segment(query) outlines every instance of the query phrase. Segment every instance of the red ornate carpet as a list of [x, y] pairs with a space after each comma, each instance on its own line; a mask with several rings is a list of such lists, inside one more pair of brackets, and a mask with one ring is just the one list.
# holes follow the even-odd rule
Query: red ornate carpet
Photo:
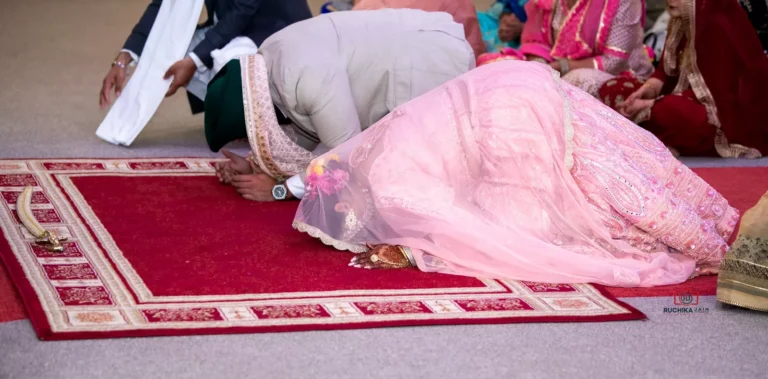
[[[335, 251], [291, 228], [296, 202], [258, 204], [240, 199], [229, 187], [220, 185], [214, 177], [212, 161], [200, 159], [129, 160], [50, 160], [0, 161], [0, 225], [5, 238], [0, 240], [0, 254], [27, 310], [27, 314], [41, 339], [68, 339], [340, 329], [389, 326], [486, 323], [606, 321], [641, 319], [642, 313], [616, 299], [600, 286], [532, 283], [422, 273], [416, 270], [361, 270], [346, 266], [352, 255]], [[28, 185], [34, 186], [32, 212], [45, 227], [69, 238], [64, 253], [50, 253], [33, 243], [33, 238], [21, 225], [15, 212], [15, 202], [21, 190]]]

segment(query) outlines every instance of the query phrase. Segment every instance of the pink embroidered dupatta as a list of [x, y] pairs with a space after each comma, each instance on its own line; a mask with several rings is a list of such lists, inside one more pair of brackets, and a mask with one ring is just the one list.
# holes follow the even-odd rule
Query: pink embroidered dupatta
[[716, 270], [739, 215], [720, 195], [676, 160], [655, 137], [601, 104], [597, 99], [561, 81], [550, 68], [536, 63], [509, 61], [479, 67], [401, 106], [362, 133], [313, 161], [307, 172], [307, 191], [297, 212], [293, 227], [339, 249], [360, 252], [366, 251], [365, 243], [402, 245], [410, 248], [421, 271], [556, 283], [590, 282], [619, 286], [647, 286], [673, 284], [686, 280], [698, 266], [704, 270]]
[[[606, 44], [612, 24], [619, 8], [620, 0], [578, 0], [566, 15], [556, 39], [553, 33], [553, 23], [555, 7], [555, 1], [562, 1], [561, 6], [565, 7], [564, 0], [530, 0], [525, 7], [528, 17], [521, 39], [522, 44], [520, 50], [523, 54], [537, 56], [549, 61], [564, 58], [574, 60], [584, 59], [601, 55], [606, 52]], [[612, 51], [616, 55], [626, 58], [630, 55], [626, 52]], [[643, 0], [643, 15], [645, 7]]]

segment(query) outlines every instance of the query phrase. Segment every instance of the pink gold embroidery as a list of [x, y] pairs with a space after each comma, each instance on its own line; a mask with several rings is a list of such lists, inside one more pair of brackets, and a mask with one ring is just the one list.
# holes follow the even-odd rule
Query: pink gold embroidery
[[81, 280], [94, 279], [98, 279], [97, 275], [91, 267], [87, 264], [74, 264], [72, 265], [45, 265], [43, 266], [48, 276], [52, 280], [70, 280], [77, 279]]
[[86, 313], [80, 313], [74, 316], [81, 323], [102, 324], [111, 322], [115, 320], [114, 315], [104, 312], [90, 312]]
[[0, 175], [0, 187], [16, 187], [37, 186], [38, 184], [35, 178], [32, 174], [14, 174], [10, 175]]
[[277, 305], [275, 306], [266, 306], [252, 307], [252, 310], [261, 318], [306, 318], [329, 317], [330, 315], [318, 305]]
[[137, 170], [155, 170], [182, 169], [186, 169], [188, 168], [184, 162], [132, 162], [128, 164], [132, 169]]
[[374, 303], [356, 303], [355, 305], [365, 313], [368, 314], [392, 314], [415, 313], [432, 313], [420, 302], [376, 302]]
[[513, 299], [491, 299], [469, 300], [460, 300], [455, 302], [468, 311], [490, 311], [513, 310], [531, 310], [535, 309], [521, 299], [511, 298]]
[[527, 282], [520, 282], [523, 284], [534, 292], [575, 292], [576, 290], [574, 287], [568, 284], [547, 283]]
[[[41, 190], [32, 192], [31, 204], [49, 204], [50, 202], [49, 200]], [[22, 192], [10, 191], [11, 192], [2, 191], [2, 196], [8, 204], [16, 204], [17, 200], [21, 193]]]
[[51, 171], [79, 170], [104, 170], [107, 168], [101, 163], [87, 163], [72, 162], [68, 163], [46, 163], [42, 166]]
[[589, 308], [590, 304], [583, 300], [579, 299], [556, 299], [552, 300], [552, 304], [564, 309], [582, 309]]
[[142, 311], [150, 322], [202, 322], [206, 321], [223, 320], [216, 308], [177, 308], [175, 309], [145, 310]]
[[112, 303], [106, 290], [104, 287], [59, 287], [61, 288], [56, 288], [62, 301], [66, 305], [108, 305]]

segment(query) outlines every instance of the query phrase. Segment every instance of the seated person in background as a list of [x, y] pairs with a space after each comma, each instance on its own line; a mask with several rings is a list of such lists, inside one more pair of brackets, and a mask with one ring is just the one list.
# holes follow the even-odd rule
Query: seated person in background
[[465, 39], [462, 25], [455, 23], [448, 13], [403, 9], [383, 9], [364, 12], [336, 12], [323, 15], [292, 25], [273, 35], [260, 46], [258, 54], [231, 61], [210, 85], [205, 107], [205, 132], [211, 150], [217, 151], [230, 141], [247, 137], [253, 150], [248, 160], [226, 152], [231, 161], [219, 165], [218, 174], [222, 182], [232, 184], [245, 199], [270, 201], [302, 196], [305, 188], [303, 175], [312, 159], [352, 138], [399, 106], [474, 68], [475, 61], [472, 49]]
[[492, 53], [499, 52], [506, 48], [519, 48], [523, 26], [527, 19], [524, 7], [527, 0], [501, 0], [494, 3], [489, 10], [482, 12], [477, 12], [477, 15], [486, 49], [485, 52]]
[[660, 64], [651, 78], [644, 85], [625, 79], [610, 81], [601, 89], [601, 97], [608, 105], [616, 108], [624, 115], [654, 134], [669, 147], [686, 156], [717, 156], [729, 158], [757, 158], [768, 152], [768, 63], [757, 36], [743, 11], [737, 2], [730, 0], [667, 0], [671, 20], [664, 53]]
[[521, 39], [521, 48], [516, 51], [505, 51], [503, 59], [526, 59], [548, 64], [554, 69], [560, 72], [564, 80], [595, 96], [603, 83], [620, 74], [624, 73], [644, 80], [653, 72], [653, 67], [643, 43], [644, 7], [644, 0], [530, 0], [525, 6], [527, 17]]

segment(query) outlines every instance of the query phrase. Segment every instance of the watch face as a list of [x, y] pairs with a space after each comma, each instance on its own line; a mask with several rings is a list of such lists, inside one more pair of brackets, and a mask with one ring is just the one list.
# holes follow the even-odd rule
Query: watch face
[[278, 200], [284, 200], [287, 194], [287, 190], [285, 186], [283, 185], [276, 185], [273, 189], [272, 193], [274, 198]]

